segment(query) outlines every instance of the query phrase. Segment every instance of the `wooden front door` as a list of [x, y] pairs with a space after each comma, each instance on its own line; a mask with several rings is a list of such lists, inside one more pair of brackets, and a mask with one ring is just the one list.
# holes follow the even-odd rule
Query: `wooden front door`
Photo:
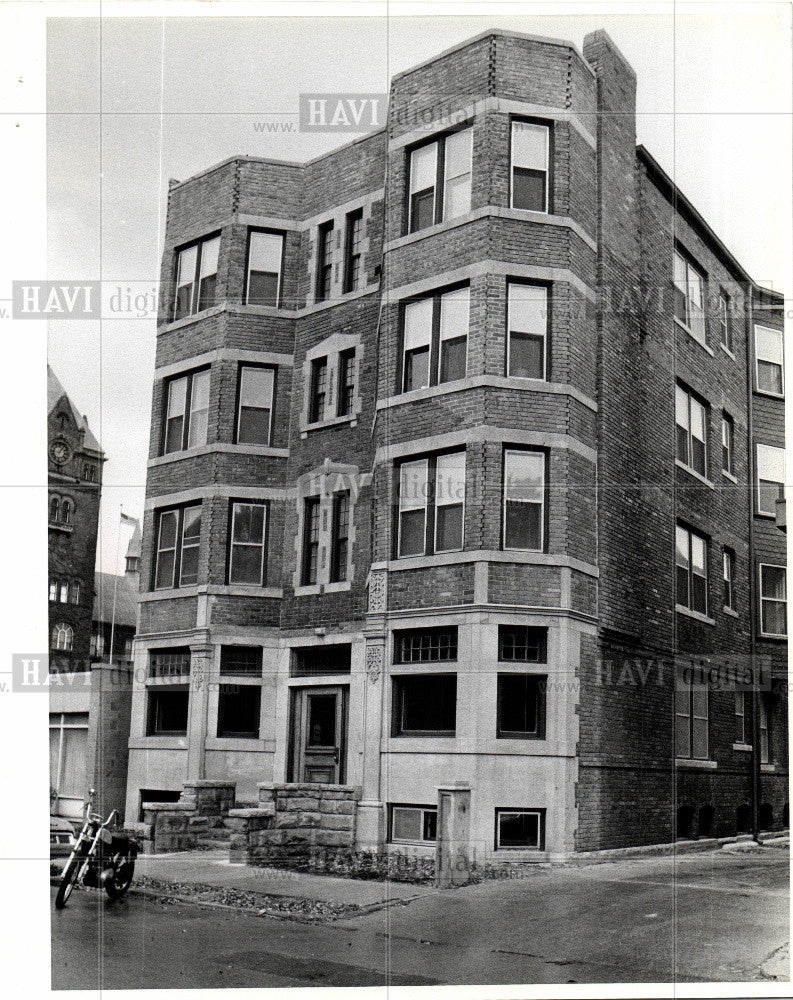
[[299, 782], [310, 782], [334, 784], [343, 783], [345, 776], [346, 688], [339, 686], [295, 688], [293, 694], [293, 780]]

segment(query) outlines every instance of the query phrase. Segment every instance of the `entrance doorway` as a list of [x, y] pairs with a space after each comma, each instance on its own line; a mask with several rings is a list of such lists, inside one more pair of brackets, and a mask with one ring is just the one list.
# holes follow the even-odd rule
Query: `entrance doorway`
[[291, 711], [292, 729], [290, 781], [339, 784], [345, 781], [347, 706], [347, 688], [343, 686], [296, 687], [292, 691], [292, 706]]

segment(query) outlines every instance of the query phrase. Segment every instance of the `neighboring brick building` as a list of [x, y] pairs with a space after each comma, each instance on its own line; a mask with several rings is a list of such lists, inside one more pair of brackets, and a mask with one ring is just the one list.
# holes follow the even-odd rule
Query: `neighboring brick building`
[[[781, 296], [757, 286], [635, 138], [635, 75], [603, 31], [586, 37], [583, 56], [570, 43], [498, 31], [481, 35], [393, 79], [389, 127], [305, 164], [240, 156], [171, 187], [162, 273], [165, 308], [159, 317], [126, 818], [138, 819], [143, 801], [174, 796], [186, 780], [235, 780], [238, 800], [253, 801], [258, 782], [342, 782], [357, 788], [355, 839], [360, 848], [432, 849], [439, 787], [463, 782], [471, 787], [471, 835], [478, 858], [527, 860], [708, 832], [727, 835], [746, 825], [755, 758], [763, 825], [787, 822], [786, 695], [782, 686], [757, 697], [734, 688], [736, 657], [769, 654], [779, 682], [785, 678], [784, 536], [765, 512], [778, 493], [782, 437]], [[708, 692], [675, 680], [691, 657], [731, 655], [733, 674]]]

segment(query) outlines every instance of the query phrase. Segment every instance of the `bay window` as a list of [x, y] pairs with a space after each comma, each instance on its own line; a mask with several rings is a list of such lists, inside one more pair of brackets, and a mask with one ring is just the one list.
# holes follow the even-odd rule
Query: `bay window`
[[264, 586], [265, 578], [265, 549], [267, 506], [265, 502], [234, 501], [231, 505], [231, 527], [229, 565], [229, 584]]
[[191, 585], [198, 582], [198, 562], [201, 526], [201, 504], [160, 511], [158, 518], [157, 539], [154, 575], [155, 589], [165, 589]]
[[206, 368], [170, 379], [166, 384], [166, 409], [163, 453], [165, 454], [206, 444], [207, 438], [209, 403], [210, 369]]
[[405, 392], [466, 377], [467, 343], [470, 314], [470, 288], [466, 285], [407, 302], [403, 305], [402, 320], [403, 337], [402, 380], [401, 391]]

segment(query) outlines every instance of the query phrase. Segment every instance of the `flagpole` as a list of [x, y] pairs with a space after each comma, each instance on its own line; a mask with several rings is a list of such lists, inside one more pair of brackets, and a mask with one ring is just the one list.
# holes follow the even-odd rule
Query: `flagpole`
[[120, 529], [123, 518], [123, 502], [120, 506], [120, 514], [117, 529], [117, 541], [116, 554], [114, 566], [114, 582], [112, 611], [110, 641], [110, 645], [109, 666], [113, 665], [116, 604], [118, 580], [118, 566], [120, 547]]

